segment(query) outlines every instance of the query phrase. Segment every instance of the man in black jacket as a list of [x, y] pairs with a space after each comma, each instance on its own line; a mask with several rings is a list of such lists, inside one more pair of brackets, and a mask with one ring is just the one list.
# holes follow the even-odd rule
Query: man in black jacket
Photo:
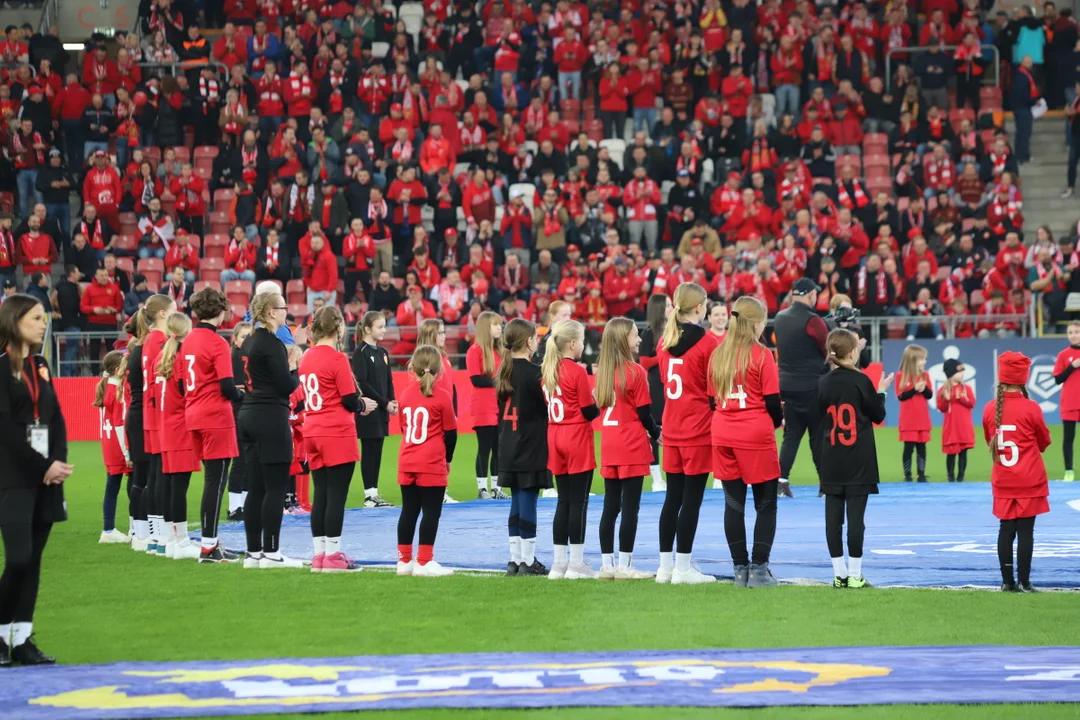
[[70, 264], [65, 267], [65, 276], [57, 285], [52, 295], [53, 325], [54, 332], [66, 334], [62, 361], [59, 369], [62, 377], [76, 377], [78, 368], [77, 357], [81, 342], [79, 333], [85, 329], [85, 317], [81, 310], [81, 294], [79, 283], [82, 273], [75, 265]]
[[820, 421], [817, 396], [819, 379], [826, 371], [826, 342], [828, 331], [825, 321], [814, 312], [819, 288], [810, 278], [801, 278], [793, 284], [791, 292], [791, 306], [777, 314], [774, 327], [778, 356], [780, 392], [784, 405], [785, 428], [780, 453], [780, 494], [792, 497], [789, 478], [804, 433], [809, 432], [810, 445], [815, 469], [819, 463], [819, 444], [818, 433]]
[[69, 199], [73, 184], [66, 167], [63, 166], [61, 150], [53, 147], [49, 152], [49, 159], [47, 164], [39, 169], [35, 188], [41, 193], [48, 217], [56, 220], [61, 231], [58, 242], [62, 244], [66, 256], [67, 245], [71, 232], [71, 212]]

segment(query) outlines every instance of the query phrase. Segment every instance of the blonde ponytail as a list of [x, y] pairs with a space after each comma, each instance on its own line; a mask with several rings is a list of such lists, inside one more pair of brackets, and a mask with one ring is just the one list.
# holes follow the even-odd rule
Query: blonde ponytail
[[688, 315], [707, 300], [707, 293], [700, 285], [690, 282], [680, 284], [673, 295], [673, 309], [666, 322], [663, 334], [663, 347], [668, 348], [674, 347], [678, 343], [682, 332], [679, 324], [686, 321]]
[[710, 370], [715, 396], [720, 402], [724, 401], [735, 384], [743, 379], [747, 370], [753, 347], [759, 344], [759, 326], [767, 320], [767, 312], [763, 303], [753, 296], [742, 296], [733, 304], [728, 331], [723, 342], [713, 351], [710, 363]]
[[572, 320], [558, 321], [550, 330], [546, 343], [545, 355], [541, 367], [544, 386], [549, 396], [554, 395], [559, 379], [559, 370], [563, 354], [568, 346], [575, 341], [584, 341], [584, 327], [581, 323]]
[[417, 348], [408, 364], [408, 370], [416, 377], [422, 394], [426, 397], [432, 397], [439, 372], [442, 370], [442, 357], [437, 347], [430, 345], [422, 345]]
[[183, 340], [191, 330], [192, 326], [190, 317], [181, 312], [175, 312], [167, 317], [167, 333], [169, 337], [162, 349], [157, 367], [157, 375], [168, 379], [172, 378], [176, 354]]

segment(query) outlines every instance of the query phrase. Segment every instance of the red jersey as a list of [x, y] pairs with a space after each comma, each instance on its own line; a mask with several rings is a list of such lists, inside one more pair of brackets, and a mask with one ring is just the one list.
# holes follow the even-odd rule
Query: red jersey
[[155, 397], [158, 404], [162, 428], [166, 430], [160, 436], [160, 446], [163, 451], [173, 452], [194, 450], [193, 438], [187, 428], [186, 417], [186, 397], [180, 393], [181, 365], [179, 350], [174, 362], [172, 378], [158, 376], [159, 384]]
[[[498, 422], [498, 405], [494, 386], [490, 387], [477, 387], [473, 385], [471, 396], [471, 413], [474, 426], [496, 426]], [[483, 355], [479, 345], [473, 344], [466, 353], [466, 369], [470, 378], [477, 376], [484, 376], [483, 367]], [[491, 377], [492, 381], [501, 363], [501, 355], [497, 352], [493, 352], [493, 358], [494, 362]]]
[[719, 344], [715, 336], [694, 325], [682, 324], [683, 331], [678, 343], [670, 350], [661, 344], [657, 352], [657, 359], [664, 388], [665, 402], [662, 423], [662, 442], [664, 446], [687, 447], [711, 445], [710, 434], [710, 408], [708, 398], [707, 378], [711, 352]]
[[[1059, 400], [1059, 411], [1062, 420], [1074, 421], [1080, 418], [1080, 373], [1072, 369], [1062, 385]], [[1053, 375], [1057, 377], [1066, 371], [1076, 359], [1080, 359], [1080, 347], [1070, 346], [1060, 352], [1057, 356], [1053, 370]]]
[[[144, 397], [150, 400], [144, 404], [144, 438], [151, 433], [160, 433], [162, 428], [162, 422], [159, 410], [161, 394], [158, 383], [164, 383], [164, 379], [157, 376], [157, 366], [161, 351], [167, 339], [165, 334], [160, 330], [151, 330], [144, 343], [142, 355], [143, 375], [143, 387]], [[152, 446], [148, 442], [147, 447], [150, 452], [159, 453], [160, 449], [156, 445]]]
[[305, 353], [299, 368], [300, 383], [305, 395], [305, 418], [303, 432], [305, 437], [339, 437], [354, 441], [356, 429], [354, 414], [342, 406], [342, 397], [359, 392], [348, 361], [344, 354], [329, 345], [316, 345]]
[[974, 433], [971, 410], [974, 406], [975, 399], [973, 390], [961, 382], [948, 391], [939, 388], [936, 398], [936, 407], [944, 416], [942, 435], [942, 446], [945, 454], [956, 454], [963, 449], [970, 449], [974, 447]]
[[1051, 443], [1051, 437], [1039, 405], [1033, 400], [1026, 398], [1018, 391], [1004, 393], [1000, 432], [995, 423], [996, 409], [994, 400], [986, 404], [983, 414], [984, 437], [988, 443], [994, 435], [998, 434], [998, 461], [993, 464], [991, 474], [992, 491], [995, 499], [1017, 499], [1047, 497], [1049, 493], [1045, 466], [1041, 455]]
[[453, 366], [448, 356], [442, 355], [442, 369], [436, 381], [435, 385], [436, 389], [444, 389], [453, 399], [455, 394], [455, 387], [453, 377]]
[[220, 392], [221, 379], [233, 379], [232, 360], [228, 342], [218, 334], [213, 326], [199, 322], [181, 345], [178, 357], [179, 373], [185, 384], [186, 412], [185, 418], [189, 430], [200, 430], [235, 429], [235, 422], [231, 401]]
[[580, 409], [594, 404], [586, 370], [575, 361], [564, 357], [559, 364], [559, 380], [553, 394], [549, 394], [545, 385], [544, 395], [548, 405], [549, 430], [558, 425], [566, 425], [579, 424], [587, 422]]
[[779, 380], [776, 362], [771, 352], [759, 343], [752, 347], [744, 376], [736, 378], [731, 388], [725, 393], [718, 393], [713, 385], [711, 372], [708, 379], [709, 395], [716, 398], [716, 411], [712, 414], [711, 431], [712, 445], [744, 449], [776, 449], [776, 443], [774, 423], [765, 405], [765, 396], [779, 395]]
[[[924, 372], [921, 378], [926, 384], [926, 389], [905, 400], [901, 399], [898, 425], [902, 442], [905, 433], [924, 432], [930, 433], [931, 427], [928, 400], [931, 395], [932, 383], [929, 374]], [[910, 390], [914, 390], [914, 383], [905, 383], [902, 375], [898, 373], [894, 382], [895, 391], [898, 397]]]
[[402, 441], [400, 446], [398, 472], [441, 475], [445, 477], [449, 470], [446, 458], [445, 432], [458, 429], [452, 403], [452, 397], [440, 388], [436, 388], [431, 397], [424, 396], [417, 381], [407, 384], [398, 400], [402, 429]]
[[103, 460], [107, 473], [112, 474], [121, 474], [126, 472], [127, 461], [118, 430], [124, 426], [124, 405], [116, 399], [120, 380], [114, 379], [109, 379], [106, 386], [103, 406], [99, 408], [101, 427], [100, 435]]
[[601, 409], [601, 465], [605, 467], [632, 465], [651, 465], [653, 461], [649, 435], [641, 423], [637, 409], [651, 403], [646, 371], [638, 363], [628, 363], [625, 367], [625, 386], [620, 390], [616, 382], [615, 405]]

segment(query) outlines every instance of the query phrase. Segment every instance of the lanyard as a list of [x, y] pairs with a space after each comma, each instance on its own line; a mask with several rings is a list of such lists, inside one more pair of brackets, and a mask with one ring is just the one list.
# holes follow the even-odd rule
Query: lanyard
[[33, 357], [29, 358], [32, 370], [27, 381], [27, 386], [33, 407], [33, 412], [35, 425], [39, 423], [39, 407], [38, 402], [40, 395], [40, 391], [37, 374], [34, 367]]

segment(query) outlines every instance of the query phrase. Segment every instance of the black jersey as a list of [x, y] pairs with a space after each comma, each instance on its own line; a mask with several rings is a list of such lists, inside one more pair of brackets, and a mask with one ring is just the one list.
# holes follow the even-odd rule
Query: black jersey
[[286, 348], [282, 342], [265, 328], [261, 327], [254, 330], [241, 347], [241, 362], [245, 363], [248, 389], [244, 396], [243, 408], [255, 407], [279, 410], [287, 414], [289, 409], [289, 398], [298, 383], [295, 377], [290, 373]]
[[143, 347], [139, 345], [129, 349], [127, 372], [127, 378], [129, 397], [129, 411], [136, 410], [141, 412], [143, 405], [144, 381], [142, 363], [142, 355]]
[[514, 359], [511, 373], [512, 393], [508, 396], [498, 396], [499, 426], [499, 473], [542, 473], [546, 471], [548, 454], [547, 441], [548, 409], [542, 390], [542, 375], [540, 366], [525, 359]]
[[364, 342], [355, 350], [351, 360], [351, 369], [363, 396], [377, 402], [377, 408], [367, 415], [356, 414], [355, 419], [358, 438], [369, 439], [383, 438], [389, 435], [389, 414], [387, 410], [388, 403], [396, 399], [389, 354], [385, 348]]
[[885, 394], [877, 392], [871, 380], [862, 372], [839, 367], [822, 377], [818, 384], [818, 398], [821, 420], [819, 436], [821, 440], [820, 473], [822, 490], [827, 494], [838, 494], [840, 488], [867, 485], [866, 492], [876, 493], [879, 476], [873, 424], [882, 422], [885, 417]]
[[244, 358], [240, 348], [234, 346], [231, 349], [231, 353], [234, 385], [239, 389], [245, 391], [248, 389], [247, 376]]

